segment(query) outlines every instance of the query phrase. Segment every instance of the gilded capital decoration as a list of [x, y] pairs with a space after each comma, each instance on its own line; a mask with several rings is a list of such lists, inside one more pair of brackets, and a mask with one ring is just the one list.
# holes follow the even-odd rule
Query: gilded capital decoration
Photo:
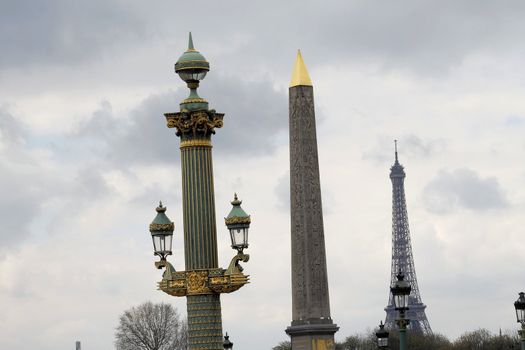
[[181, 112], [171, 113], [166, 113], [165, 116], [167, 120], [167, 124], [168, 128], [177, 128], [177, 136], [185, 135], [194, 137], [201, 136], [207, 136], [215, 133], [215, 128], [221, 128], [223, 125], [223, 121], [224, 113], [216, 113], [215, 110], [200, 110], [194, 111], [182, 110]]
[[180, 146], [181, 149], [185, 148], [194, 147], [206, 147], [211, 148], [212, 144], [210, 139], [187, 139], [189, 140], [185, 140], [181, 141]]

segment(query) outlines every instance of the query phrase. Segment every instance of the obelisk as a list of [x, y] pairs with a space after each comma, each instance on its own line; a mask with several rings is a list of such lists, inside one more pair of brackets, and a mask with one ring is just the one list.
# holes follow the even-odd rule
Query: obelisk
[[293, 72], [289, 90], [290, 171], [291, 221], [292, 277], [292, 325], [286, 329], [286, 333], [291, 336], [292, 350], [334, 350], [334, 334], [338, 329], [331, 319], [329, 301], [329, 293], [327, 273], [320, 182], [314, 104], [313, 85], [299, 50]]

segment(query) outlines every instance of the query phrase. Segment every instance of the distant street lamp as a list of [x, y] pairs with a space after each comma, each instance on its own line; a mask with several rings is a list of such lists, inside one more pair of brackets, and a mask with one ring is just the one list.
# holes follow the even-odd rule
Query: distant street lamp
[[180, 140], [182, 183], [182, 202], [184, 229], [184, 251], [185, 271], [176, 271], [172, 264], [167, 261], [167, 256], [172, 254], [172, 239], [175, 225], [166, 215], [166, 209], [161, 202], [156, 209], [157, 215], [150, 226], [155, 255], [161, 258], [154, 265], [165, 270], [158, 285], [159, 289], [171, 296], [187, 297], [189, 350], [203, 349], [220, 350], [234, 346], [228, 340], [223, 344], [222, 322], [220, 294], [234, 292], [248, 283], [248, 276], [244, 274], [240, 263], [249, 261], [249, 255], [243, 252], [248, 246], [248, 231], [250, 224], [250, 217], [241, 207], [241, 201], [235, 196], [232, 202], [233, 207], [225, 221], [230, 234], [232, 247], [237, 253], [232, 259], [227, 269], [219, 268], [215, 205], [212, 153], [212, 136], [218, 128], [222, 128], [224, 114], [209, 108], [209, 103], [197, 93], [200, 82], [206, 75], [210, 68], [209, 62], [196, 50], [190, 32], [188, 48], [175, 64], [175, 71], [186, 84], [190, 91], [188, 97], [181, 102], [179, 112], [165, 114], [168, 128], [174, 128]]
[[388, 347], [389, 333], [388, 331], [384, 329], [384, 325], [382, 321], [381, 321], [379, 326], [379, 330], [376, 333], [378, 348], [381, 349], [387, 349]]
[[233, 344], [229, 339], [229, 338], [227, 331], [224, 337], [224, 340], [223, 345], [224, 349], [231, 349], [233, 348]]
[[521, 328], [518, 332], [520, 336], [521, 344], [521, 350], [525, 350], [525, 293], [520, 291], [518, 301], [515, 301], [514, 305], [516, 313], [517, 322], [521, 324]]
[[400, 270], [397, 275], [397, 280], [395, 284], [390, 289], [394, 299], [395, 309], [399, 311], [399, 318], [395, 321], [399, 328], [399, 336], [400, 350], [407, 350], [407, 344], [406, 331], [409, 324], [410, 320], [405, 318], [405, 312], [409, 309], [408, 306], [409, 297], [411, 290], [410, 283], [404, 280], [404, 274]]

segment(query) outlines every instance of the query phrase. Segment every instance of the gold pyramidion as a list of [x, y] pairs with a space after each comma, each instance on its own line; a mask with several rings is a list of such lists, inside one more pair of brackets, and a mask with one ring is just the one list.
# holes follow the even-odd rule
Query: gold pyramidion
[[290, 83], [290, 87], [299, 86], [313, 86], [308, 72], [302, 57], [300, 49], [298, 51], [297, 58], [295, 64], [292, 74], [291, 82]]

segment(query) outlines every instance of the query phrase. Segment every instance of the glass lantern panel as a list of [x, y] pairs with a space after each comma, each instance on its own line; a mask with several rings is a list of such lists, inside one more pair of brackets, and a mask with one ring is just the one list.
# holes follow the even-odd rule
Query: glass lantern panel
[[525, 323], [525, 310], [523, 309], [518, 309], [516, 310], [517, 320], [518, 322]]
[[153, 243], [155, 252], [159, 252], [160, 250], [161, 243], [160, 240], [160, 236], [153, 236]]
[[200, 71], [193, 71], [189, 70], [187, 71], [183, 71], [179, 72], [179, 76], [180, 76], [182, 80], [186, 81], [193, 80], [203, 80], [206, 75], [207, 71], [203, 71], [199, 70]]
[[240, 228], [236, 228], [231, 230], [232, 241], [232, 245], [235, 246], [242, 246], [244, 243], [244, 230]]
[[160, 250], [161, 252], [165, 251], [165, 236], [159, 236], [160, 238]]
[[245, 246], [247, 247], [248, 245], [248, 228], [244, 228], [246, 229], [243, 229], [244, 233], [244, 241], [243, 241]]
[[396, 308], [399, 308], [400, 306], [400, 297], [398, 295], [394, 295], [394, 303]]
[[172, 248], [172, 235], [167, 235], [165, 238], [165, 250], [171, 252]]
[[384, 347], [388, 346], [388, 338], [378, 338], [378, 346], [380, 347]]
[[186, 72], [182, 71], [178, 73], [180, 74], [179, 75], [182, 80], [187, 81], [192, 79], [191, 73]]
[[395, 295], [394, 298], [394, 300], [396, 308], [407, 308], [408, 306], [408, 297], [405, 295]]

